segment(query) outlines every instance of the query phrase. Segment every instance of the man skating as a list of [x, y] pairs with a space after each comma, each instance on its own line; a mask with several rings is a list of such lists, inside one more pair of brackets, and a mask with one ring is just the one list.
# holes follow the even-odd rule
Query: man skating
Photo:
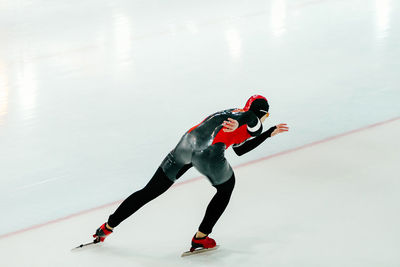
[[289, 130], [286, 124], [279, 124], [262, 133], [262, 124], [269, 115], [269, 104], [265, 97], [256, 94], [248, 99], [243, 109], [231, 109], [218, 112], [211, 115], [185, 133], [177, 145], [165, 158], [147, 185], [142, 189], [134, 193], [122, 202], [115, 212], [109, 216], [108, 221], [98, 228], [93, 236], [98, 241], [103, 242], [108, 235], [112, 233], [113, 229], [147, 203], [159, 196], [172, 186], [189, 168], [194, 167], [210, 181], [217, 191], [207, 207], [205, 215], [196, 233], [192, 239], [192, 251], [198, 248], [212, 248], [216, 246], [216, 241], [208, 236], [228, 204], [235, 184], [235, 175], [224, 155], [226, 149], [232, 146], [236, 154], [240, 156], [252, 150], [270, 137]]

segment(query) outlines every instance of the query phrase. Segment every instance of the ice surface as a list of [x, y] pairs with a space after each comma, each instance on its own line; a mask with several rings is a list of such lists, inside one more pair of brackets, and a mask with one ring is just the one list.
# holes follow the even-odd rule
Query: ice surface
[[[0, 236], [123, 199], [146, 183], [169, 150], [173, 148], [183, 133], [210, 113], [227, 108], [242, 107], [249, 96], [256, 93], [265, 95], [270, 101], [271, 115], [264, 124], [266, 128], [285, 121], [291, 128], [289, 133], [269, 140], [261, 147], [242, 157], [237, 157], [228, 149], [226, 158], [235, 166], [369, 125], [399, 117], [400, 89], [399, 0], [323, 0], [185, 1], [91, 0], [69, 1], [21, 0], [0, 2]], [[210, 264], [248, 266], [399, 266], [398, 252], [398, 212], [394, 210], [398, 188], [399, 130], [397, 120], [375, 128], [237, 169], [238, 185], [228, 211], [217, 226], [215, 236], [222, 246], [215, 254], [183, 261], [175, 258], [186, 246], [201, 218], [206, 204], [213, 193], [207, 182], [201, 179], [175, 188], [122, 225], [105, 245], [72, 255], [68, 249], [85, 240], [116, 206], [110, 206], [30, 231], [0, 239], [2, 259], [8, 266], [87, 265], [91, 263], [149, 266]], [[199, 175], [190, 170], [181, 180], [185, 181]], [[172, 243], [161, 237], [167, 232], [174, 233]], [[70, 225], [77, 230], [71, 234]]]
[[0, 244], [4, 266], [202, 266], [344, 266], [352, 267], [381, 266], [399, 266], [399, 230], [400, 216], [398, 210], [400, 181], [398, 175], [400, 168], [398, 164], [400, 144], [392, 141], [396, 139], [400, 130], [400, 119], [392, 122], [288, 153], [250, 164], [236, 169], [237, 183], [230, 205], [216, 226], [212, 235], [221, 247], [211, 253], [183, 258], [179, 255], [190, 247], [190, 240], [202, 218], [206, 206], [214, 191], [205, 178], [192, 181], [174, 187], [121, 224], [103, 244], [71, 253], [70, 248], [91, 240], [90, 235], [116, 207], [115, 205], [90, 212], [1, 239]]

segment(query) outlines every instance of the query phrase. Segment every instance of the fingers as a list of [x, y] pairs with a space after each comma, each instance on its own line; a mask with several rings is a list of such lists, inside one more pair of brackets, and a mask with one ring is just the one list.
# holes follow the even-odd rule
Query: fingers
[[234, 125], [230, 124], [229, 122], [227, 123], [224, 122], [223, 124], [224, 128], [223, 131], [226, 132], [231, 132], [235, 130], [236, 129]]
[[289, 130], [289, 126], [288, 128], [287, 124], [283, 123], [284, 124], [280, 124], [276, 125], [276, 128], [271, 135], [272, 136], [274, 136], [278, 134], [283, 132], [287, 132]]
[[231, 118], [228, 118], [228, 121], [224, 121], [223, 124], [224, 126], [224, 124], [232, 126], [236, 126], [238, 125], [238, 121], [235, 120]]
[[239, 124], [238, 121], [234, 120], [235, 119], [228, 118], [228, 121], [224, 121], [222, 124], [224, 128], [223, 131], [226, 132], [231, 132], [237, 129]]
[[287, 124], [283, 123], [282, 124], [278, 124], [277, 127], [278, 133], [285, 132], [287, 132], [289, 130], [289, 126], [288, 128]]
[[288, 131], [289, 129], [289, 127], [287, 127], [287, 124], [281, 124], [277, 125], [277, 127], [278, 128], [280, 132]]
[[224, 120], [223, 125], [235, 126], [239, 124], [238, 123], [236, 120], [228, 119], [230, 121], [225, 121]]

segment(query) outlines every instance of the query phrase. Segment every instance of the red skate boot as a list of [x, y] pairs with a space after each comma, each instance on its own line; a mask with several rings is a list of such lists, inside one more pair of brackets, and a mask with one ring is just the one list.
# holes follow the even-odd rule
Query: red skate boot
[[197, 249], [200, 248], [208, 249], [216, 247], [216, 243], [215, 240], [206, 236], [202, 238], [196, 238], [196, 234], [192, 239], [191, 245], [192, 245], [191, 249], [189, 250], [192, 252]]
[[217, 246], [215, 240], [206, 236], [202, 238], [196, 238], [196, 234], [192, 239], [191, 246], [190, 250], [185, 252], [181, 255], [183, 257], [206, 252], [212, 251], [218, 248], [218, 244]]
[[99, 227], [96, 231], [96, 232], [93, 236], [95, 239], [96, 237], [97, 242], [104, 242], [105, 238], [113, 232], [113, 231], [106, 226], [107, 223], [105, 223]]

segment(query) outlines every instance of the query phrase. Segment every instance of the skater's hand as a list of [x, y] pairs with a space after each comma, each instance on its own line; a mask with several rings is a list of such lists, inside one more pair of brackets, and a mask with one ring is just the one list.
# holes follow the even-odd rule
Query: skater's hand
[[231, 132], [235, 131], [238, 127], [239, 126], [239, 122], [238, 121], [231, 118], [228, 118], [228, 121], [224, 121], [222, 125], [224, 126], [223, 131], [226, 132]]
[[271, 133], [271, 137], [283, 132], [286, 132], [290, 129], [286, 126], [288, 125], [284, 123], [283, 124], [279, 124], [275, 126], [278, 127]]

